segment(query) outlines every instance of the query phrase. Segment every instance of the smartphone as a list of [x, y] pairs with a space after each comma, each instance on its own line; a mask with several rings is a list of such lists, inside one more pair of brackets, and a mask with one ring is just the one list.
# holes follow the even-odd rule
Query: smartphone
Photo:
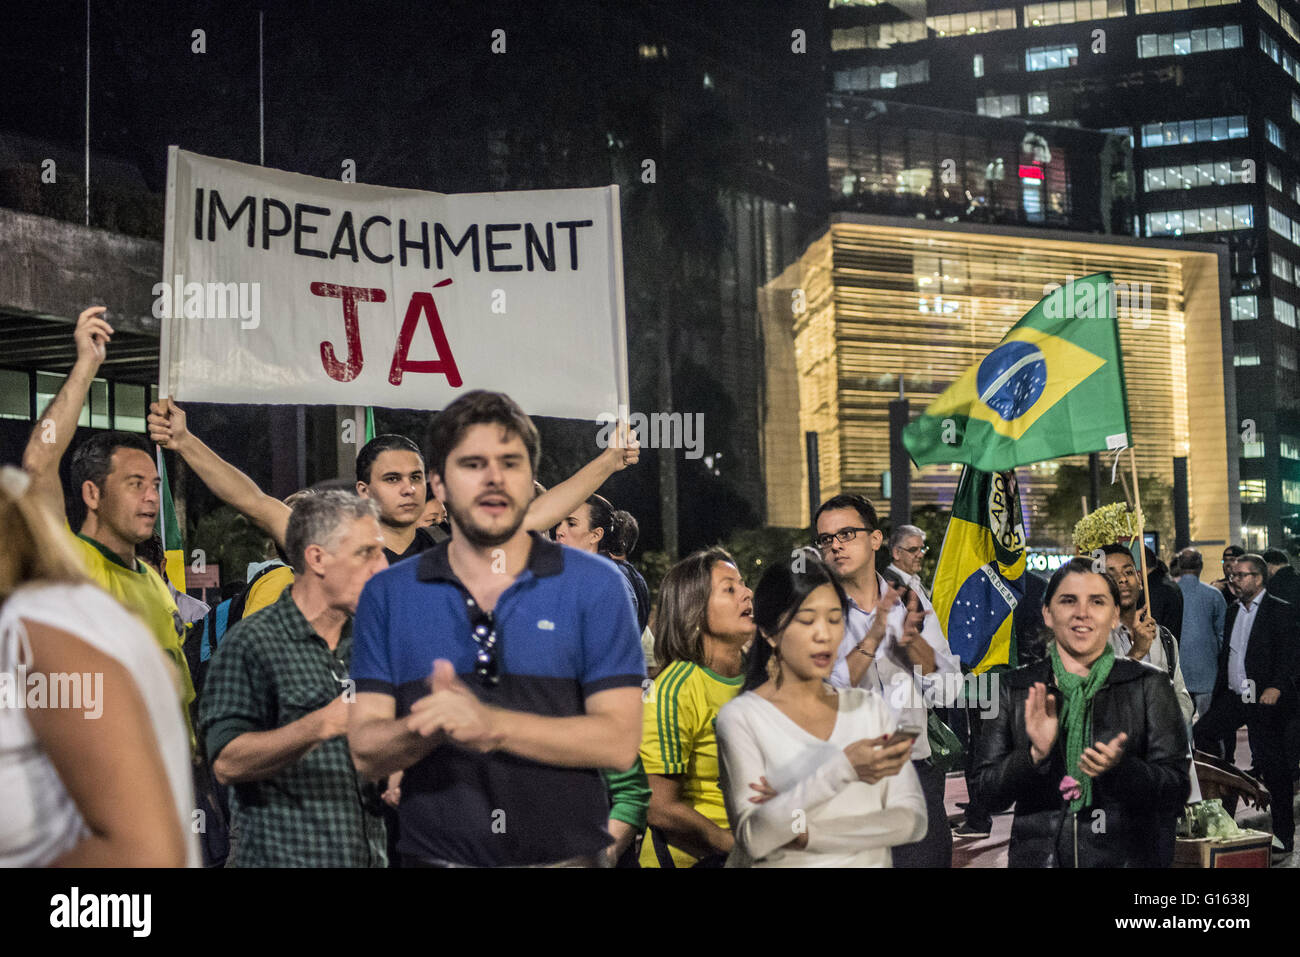
[[903, 727], [897, 729], [888, 737], [883, 746], [888, 747], [895, 745], [900, 742], [906, 740], [915, 740], [920, 734], [920, 730], [913, 728], [907, 728]]
[[887, 569], [882, 575], [889, 585], [900, 592], [899, 602], [906, 609], [910, 609], [910, 603], [912, 592], [909, 586], [901, 577], [891, 570]]

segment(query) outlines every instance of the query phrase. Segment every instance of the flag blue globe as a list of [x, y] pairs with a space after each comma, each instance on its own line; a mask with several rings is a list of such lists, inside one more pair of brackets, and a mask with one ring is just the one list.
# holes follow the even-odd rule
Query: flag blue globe
[[1043, 353], [1032, 343], [1014, 340], [997, 347], [981, 362], [977, 374], [977, 387], [981, 400], [992, 409], [1005, 421], [1013, 421], [1031, 408], [1042, 394], [1047, 381], [1047, 367]]

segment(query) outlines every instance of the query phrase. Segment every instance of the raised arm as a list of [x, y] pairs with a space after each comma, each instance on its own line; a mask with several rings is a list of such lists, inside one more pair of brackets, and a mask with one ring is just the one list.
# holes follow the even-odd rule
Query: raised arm
[[557, 525], [586, 501], [613, 474], [639, 462], [639, 443], [634, 433], [628, 433], [625, 424], [620, 424], [619, 441], [612, 444], [576, 473], [533, 500], [525, 517], [524, 526], [528, 531], [545, 531]]
[[216, 496], [246, 516], [265, 532], [283, 549], [291, 509], [279, 500], [266, 494], [245, 474], [219, 456], [188, 430], [185, 412], [168, 397], [160, 402], [151, 403], [148, 424], [151, 439], [166, 448], [176, 451], [203, 482]]
[[[70, 444], [92, 382], [106, 356], [106, 348], [114, 330], [103, 318], [106, 306], [94, 306], [80, 313], [73, 333], [77, 356], [72, 369], [59, 391], [36, 423], [23, 454], [22, 466], [32, 477], [33, 494], [56, 516], [64, 516], [64, 503], [59, 475], [59, 465]], [[72, 491], [79, 498], [80, 488]]]

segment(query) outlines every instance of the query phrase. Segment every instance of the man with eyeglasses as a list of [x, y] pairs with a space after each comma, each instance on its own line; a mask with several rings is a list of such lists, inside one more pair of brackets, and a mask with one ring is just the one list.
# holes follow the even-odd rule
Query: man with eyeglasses
[[1292, 853], [1294, 833], [1292, 771], [1300, 757], [1300, 710], [1297, 706], [1296, 668], [1297, 656], [1297, 620], [1295, 607], [1265, 591], [1266, 562], [1260, 555], [1246, 554], [1236, 560], [1230, 577], [1239, 599], [1228, 609], [1224, 626], [1226, 639], [1221, 652], [1214, 696], [1208, 713], [1194, 725], [1196, 747], [1217, 754], [1218, 743], [1245, 724], [1263, 780], [1272, 795], [1271, 809], [1273, 821], [1275, 857]]
[[[898, 600], [898, 594], [876, 570], [876, 554], [884, 541], [873, 504], [861, 495], [843, 493], [823, 502], [816, 512], [814, 541], [850, 598], [844, 634], [830, 682], [837, 687], [859, 687], [879, 692], [896, 715], [900, 726], [920, 730], [911, 755], [926, 798], [928, 819], [927, 835], [917, 843], [893, 847], [893, 862], [896, 867], [951, 867], [952, 837], [944, 806], [945, 776], [930, 764], [926, 701], [950, 705], [960, 687], [960, 667], [949, 649], [933, 613], [925, 613], [918, 640], [906, 626], [908, 611]], [[880, 611], [887, 615], [884, 627], [876, 625]]]
[[916, 593], [923, 609], [928, 612], [932, 609], [929, 595], [919, 577], [924, 557], [928, 551], [925, 545], [925, 532], [916, 526], [904, 524], [897, 527], [890, 536], [890, 546], [892, 561], [887, 570], [892, 572], [912, 590]]
[[610, 807], [600, 768], [626, 772], [635, 763], [641, 738], [643, 659], [633, 605], [623, 576], [606, 560], [550, 541], [523, 528], [541, 447], [536, 428], [516, 403], [503, 394], [478, 391], [461, 396], [435, 417], [430, 431], [428, 463], [434, 490], [447, 507], [453, 538], [373, 578], [358, 605], [353, 673], [358, 691], [349, 726], [349, 744], [359, 770], [374, 779], [403, 770], [398, 849], [404, 866], [597, 866], [612, 838], [606, 828]]
[[219, 783], [231, 786], [231, 846], [227, 867], [383, 867], [386, 862], [386, 833], [374, 779], [357, 775], [344, 736], [354, 696], [348, 672], [353, 648], [352, 617], [365, 584], [386, 565], [377, 509], [371, 501], [338, 490], [305, 497], [293, 510], [286, 529], [286, 551], [296, 578], [275, 603], [233, 625], [212, 657], [200, 703], [198, 728]]

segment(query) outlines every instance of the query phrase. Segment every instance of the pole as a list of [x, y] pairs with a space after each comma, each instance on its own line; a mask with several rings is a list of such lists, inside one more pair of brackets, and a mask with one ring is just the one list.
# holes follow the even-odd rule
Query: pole
[[84, 160], [85, 200], [85, 225], [90, 226], [90, 74], [90, 0], [86, 1], [86, 40], [85, 63], [85, 96], [84, 117], [85, 141]]
[[808, 485], [810, 514], [810, 524], [815, 527], [814, 517], [819, 506], [820, 502], [819, 473], [819, 437], [817, 431], [807, 431], [805, 435], [807, 460], [808, 464]]
[[1139, 553], [1141, 569], [1141, 586], [1146, 597], [1145, 605], [1148, 610], [1150, 609], [1150, 599], [1144, 530], [1144, 518], [1141, 507], [1135, 454], [1133, 448], [1129, 448], [1131, 472], [1133, 484], [1133, 497], [1135, 510], [1138, 518], [1138, 533], [1140, 549]]
[[1094, 452], [1089, 454], [1089, 507], [1085, 510], [1085, 514], [1100, 507], [1101, 483], [1101, 466], [1099, 453]]
[[264, 11], [259, 10], [259, 42], [258, 46], [259, 62], [259, 165], [265, 165], [264, 148], [264, 82], [263, 59], [263, 29]]

